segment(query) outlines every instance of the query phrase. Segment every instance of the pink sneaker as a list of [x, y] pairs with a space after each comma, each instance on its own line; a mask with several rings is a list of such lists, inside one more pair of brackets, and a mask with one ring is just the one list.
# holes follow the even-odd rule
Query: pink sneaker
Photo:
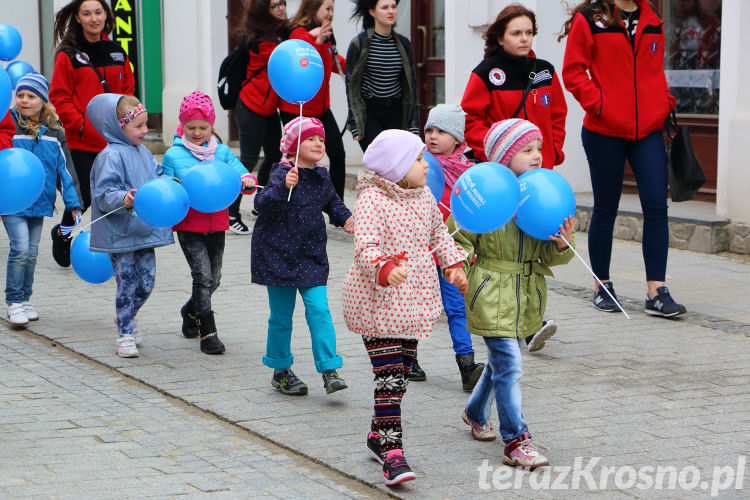
[[511, 466], [532, 469], [542, 466], [550, 465], [547, 458], [540, 454], [531, 439], [529, 433], [525, 433], [517, 438], [505, 444], [504, 455], [502, 460], [504, 464]]
[[462, 419], [467, 425], [471, 426], [472, 437], [476, 440], [481, 441], [492, 441], [496, 439], [497, 433], [492, 427], [491, 422], [488, 420], [482, 427], [467, 416], [465, 408], [462, 414]]

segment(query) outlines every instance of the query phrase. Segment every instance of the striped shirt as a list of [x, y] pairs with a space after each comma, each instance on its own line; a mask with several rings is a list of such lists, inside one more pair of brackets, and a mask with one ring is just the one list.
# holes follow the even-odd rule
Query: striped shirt
[[401, 96], [401, 73], [403, 69], [403, 63], [392, 32], [389, 36], [383, 36], [374, 31], [371, 41], [365, 71], [362, 78], [361, 94], [363, 98], [392, 98]]

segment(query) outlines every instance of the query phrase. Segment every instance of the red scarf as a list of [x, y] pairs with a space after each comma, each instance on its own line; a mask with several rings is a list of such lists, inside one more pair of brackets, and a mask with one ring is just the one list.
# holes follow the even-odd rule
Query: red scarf
[[448, 188], [452, 189], [456, 181], [460, 176], [467, 169], [473, 165], [464, 155], [464, 153], [467, 148], [466, 141], [456, 147], [453, 153], [448, 155], [441, 155], [437, 154], [433, 155], [442, 167], [445, 179], [445, 183]]

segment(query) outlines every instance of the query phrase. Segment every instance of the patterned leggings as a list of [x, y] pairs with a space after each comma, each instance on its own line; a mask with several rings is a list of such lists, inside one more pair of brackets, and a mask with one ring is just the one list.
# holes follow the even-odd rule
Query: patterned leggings
[[408, 376], [413, 361], [416, 357], [418, 340], [411, 340], [387, 338], [378, 338], [363, 336], [363, 340], [372, 364], [375, 377], [376, 387], [374, 391], [374, 413], [371, 424], [371, 432], [378, 435], [381, 448], [381, 453], [384, 457], [389, 451], [402, 448], [401, 401], [405, 393], [408, 382]]
[[116, 317], [119, 336], [133, 334], [133, 321], [138, 311], [146, 301], [154, 287], [156, 268], [154, 248], [149, 248], [130, 252], [109, 254], [114, 270], [117, 284], [116, 303]]

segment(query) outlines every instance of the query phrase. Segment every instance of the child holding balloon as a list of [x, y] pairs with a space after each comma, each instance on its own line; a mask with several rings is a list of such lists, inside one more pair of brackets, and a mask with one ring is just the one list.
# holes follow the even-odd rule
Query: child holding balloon
[[[465, 298], [467, 309], [467, 325], [470, 332], [482, 336], [488, 349], [488, 363], [463, 412], [462, 419], [470, 427], [474, 440], [493, 441], [497, 435], [490, 422], [492, 397], [497, 401], [501, 437], [505, 443], [503, 463], [532, 469], [549, 463], [536, 449], [521, 411], [521, 391], [522, 359], [520, 347], [523, 339], [540, 329], [546, 304], [545, 275], [552, 275], [549, 266], [568, 263], [574, 255], [567, 242], [574, 243], [574, 218], [570, 216], [559, 227], [559, 236], [550, 236], [550, 241], [538, 240], [524, 233], [512, 220], [497, 230], [482, 234], [474, 234], [463, 229], [454, 235], [456, 242], [476, 261], [466, 260], [463, 265], [468, 271], [469, 286]], [[487, 159], [507, 166], [517, 176], [542, 166], [542, 136], [540, 130], [528, 120], [511, 119], [495, 123], [488, 131], [484, 143]], [[447, 222], [450, 231], [459, 228], [453, 216]]]
[[291, 352], [292, 317], [298, 290], [305, 304], [305, 314], [312, 341], [312, 349], [317, 371], [322, 374], [325, 389], [328, 394], [347, 388], [346, 384], [336, 371], [343, 363], [341, 356], [337, 354], [335, 332], [327, 300], [328, 261], [326, 253], [326, 225], [321, 212], [326, 212], [335, 226], [342, 226], [347, 233], [353, 232], [353, 219], [351, 213], [336, 193], [327, 169], [318, 164], [325, 154], [325, 132], [322, 122], [316, 118], [298, 117], [285, 126], [280, 148], [285, 157], [281, 162], [273, 166], [268, 183], [255, 198], [255, 208], [259, 213], [252, 235], [251, 252], [252, 282], [267, 287], [270, 312], [268, 323], [267, 348], [263, 360], [264, 365], [274, 369], [271, 385], [282, 393], [290, 395], [306, 395], [309, 387], [292, 372], [293, 356]]
[[[229, 227], [228, 208], [212, 213], [204, 213], [190, 208], [186, 217], [173, 228], [177, 233], [178, 240], [190, 268], [193, 281], [191, 298], [182, 307], [180, 311], [183, 320], [182, 333], [186, 338], [196, 338], [200, 333], [200, 349], [207, 354], [220, 354], [225, 352], [225, 347], [218, 337], [211, 305], [211, 296], [219, 286], [225, 242], [225, 232]], [[250, 193], [255, 192], [256, 178], [246, 170], [228, 146], [220, 143], [214, 133], [215, 112], [211, 98], [207, 95], [196, 91], [183, 98], [179, 112], [179, 124], [172, 147], [164, 154], [162, 174], [182, 179], [189, 169], [204, 161], [216, 160], [230, 165], [240, 174], [245, 192]]]
[[423, 157], [425, 145], [417, 136], [406, 131], [390, 129], [379, 133], [366, 150], [363, 160], [365, 170], [360, 175], [355, 213], [354, 244], [354, 262], [347, 272], [342, 289], [345, 322], [351, 331], [361, 335], [375, 374], [374, 412], [367, 440], [367, 454], [382, 464], [386, 485], [393, 485], [416, 478], [403, 456], [401, 417], [401, 401], [405, 393], [412, 362], [416, 358], [418, 341], [429, 337], [441, 312], [440, 289], [432, 255], [434, 251], [448, 281], [460, 290], [466, 290], [466, 277], [460, 265], [467, 254], [457, 246], [449, 235], [433, 197], [425, 188], [427, 164]]
[[137, 357], [141, 336], [135, 322], [135, 316], [148, 298], [154, 286], [156, 269], [154, 248], [174, 243], [170, 227], [153, 227], [142, 220], [131, 210], [121, 210], [132, 208], [137, 190], [146, 182], [162, 175], [162, 168], [143, 144], [148, 129], [146, 109], [136, 97], [105, 92], [92, 98], [87, 107], [86, 114], [97, 132], [106, 139], [108, 144], [97, 156], [91, 171], [91, 220], [108, 215], [91, 226], [90, 251], [108, 253], [114, 269], [117, 286], [115, 306], [118, 335], [116, 342], [116, 354], [121, 357]]

